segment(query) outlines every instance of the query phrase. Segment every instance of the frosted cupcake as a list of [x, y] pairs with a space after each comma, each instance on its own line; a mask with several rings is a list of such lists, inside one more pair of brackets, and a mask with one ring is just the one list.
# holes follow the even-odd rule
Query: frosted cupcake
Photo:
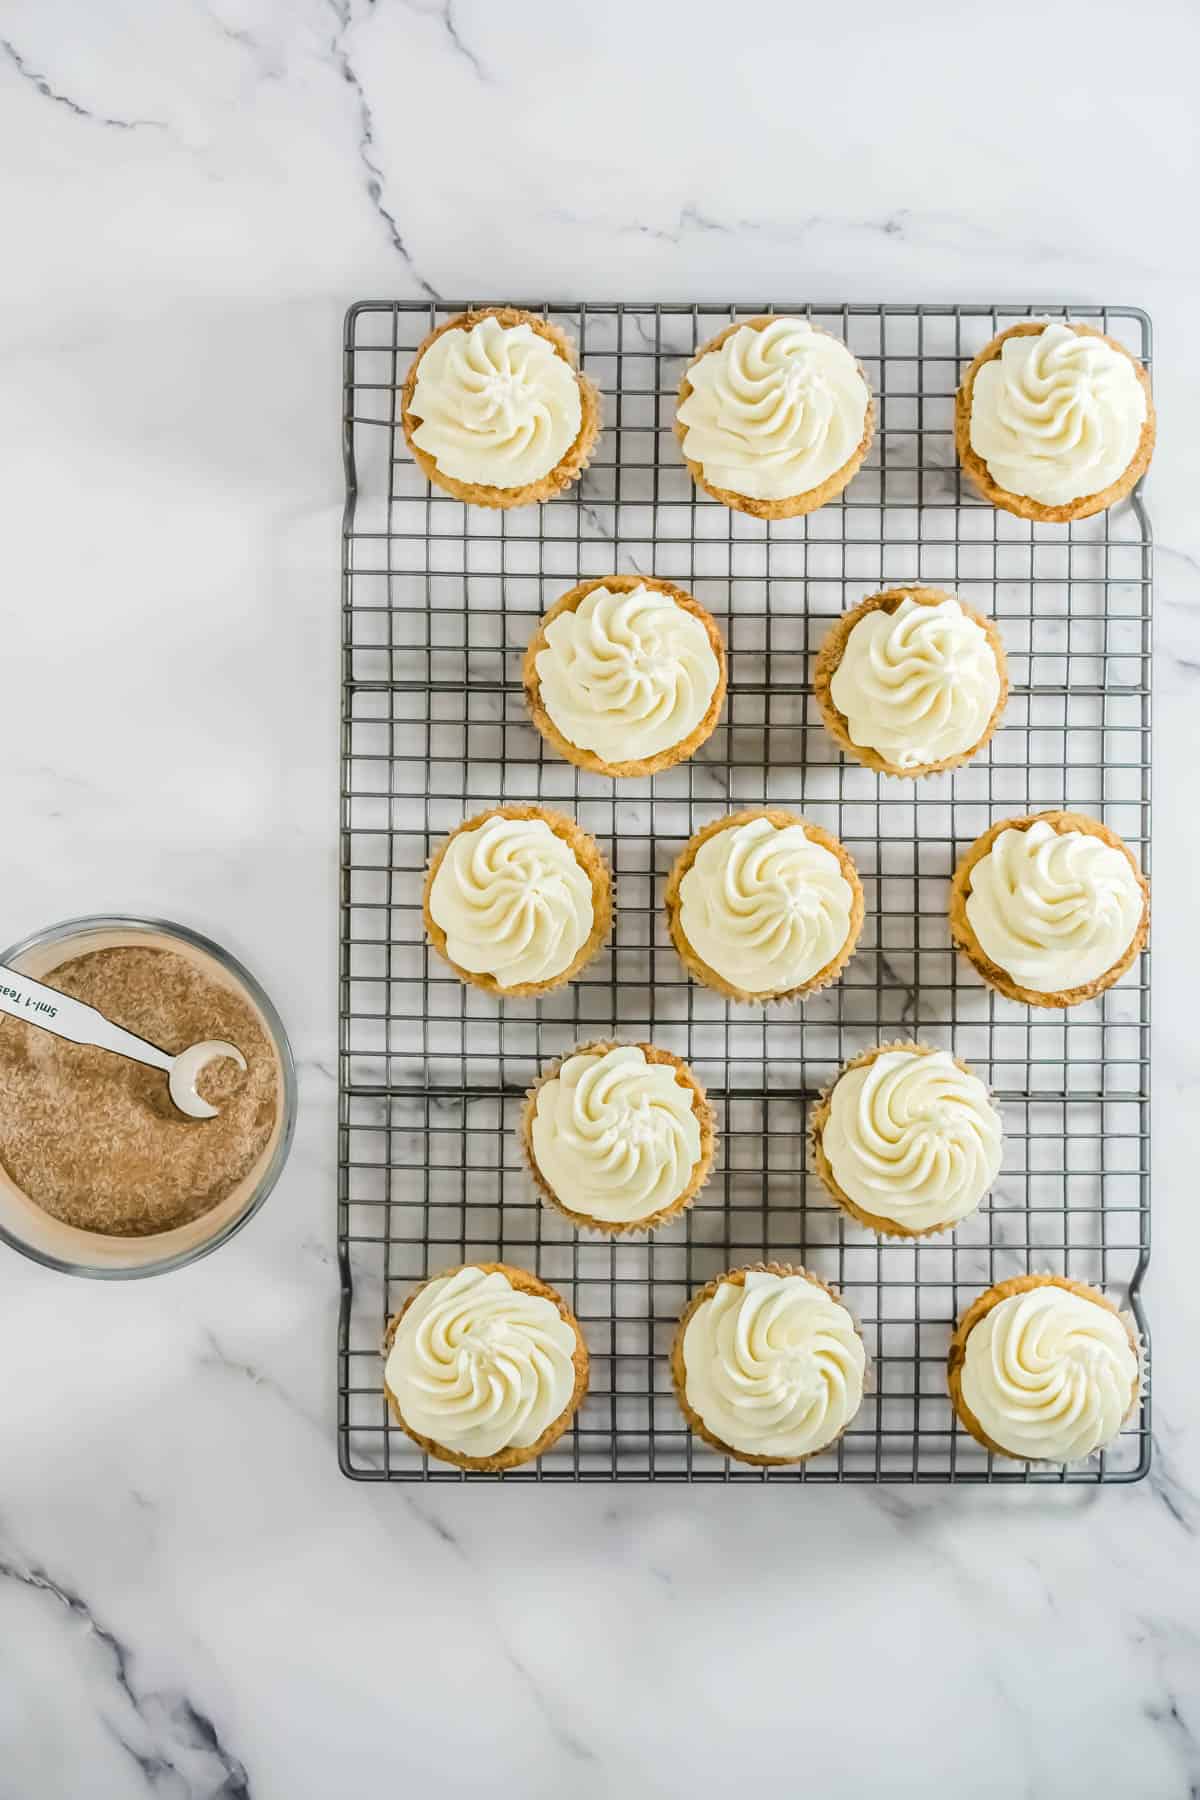
[[815, 667], [814, 689], [826, 728], [844, 750], [866, 766], [888, 775], [913, 778], [948, 770], [966, 763], [986, 746], [999, 722], [1008, 694], [1007, 664], [1002, 642], [993, 623], [951, 594], [921, 586], [891, 589], [868, 597], [835, 624], [822, 644]]
[[982, 1080], [946, 1051], [908, 1042], [877, 1047], [850, 1061], [814, 1110], [810, 1129], [815, 1165], [822, 1182], [837, 1204], [860, 1223], [886, 1236], [921, 1238], [950, 1229], [976, 1210], [998, 1175], [1002, 1157], [1002, 1122]]
[[678, 954], [692, 976], [730, 998], [748, 1002], [798, 998], [831, 983], [849, 962], [862, 927], [865, 904], [853, 859], [835, 837], [787, 810], [748, 809], [711, 823], [689, 841], [670, 872], [665, 898], [669, 931]]
[[675, 428], [692, 478], [704, 491], [731, 508], [766, 520], [811, 513], [843, 491], [866, 457], [874, 431], [874, 405], [862, 368], [842, 340], [798, 317], [760, 317], [728, 326], [697, 353], [682, 380]]
[[1155, 417], [1147, 371], [1120, 343], [1089, 326], [1064, 322], [1026, 321], [997, 334], [972, 362], [957, 393], [955, 422], [957, 454], [970, 481], [994, 506], [1028, 519], [1057, 523], [1088, 517], [1111, 506], [1130, 492], [1149, 465], [1155, 441]]
[[402, 427], [413, 456], [431, 483], [469, 503], [505, 509], [548, 499], [575, 482], [587, 462], [600, 427], [599, 393], [577, 370], [573, 344], [559, 328], [538, 316], [512, 308], [489, 308], [457, 316], [436, 329], [418, 349], [402, 390]]
[[410, 1295], [400, 1313], [389, 1321], [384, 1342], [384, 1384], [389, 1406], [398, 1424], [426, 1454], [468, 1470], [502, 1471], [535, 1459], [549, 1449], [568, 1427], [588, 1387], [588, 1351], [577, 1320], [556, 1291], [531, 1273], [498, 1262], [460, 1266], [425, 1282]]
[[727, 691], [724, 642], [710, 614], [684, 589], [651, 577], [614, 575], [581, 583], [562, 596], [543, 618], [527, 650], [524, 665], [524, 691], [534, 725], [559, 754], [578, 766], [613, 777], [643, 776], [664, 770], [692, 755], [713, 732]]
[[713, 1280], [693, 1297], [680, 1321], [671, 1352], [672, 1377], [679, 1405], [692, 1430], [718, 1451], [741, 1462], [762, 1466], [796, 1463], [831, 1447], [850, 1425], [862, 1402], [867, 1366], [866, 1350], [852, 1317], [834, 1291], [809, 1272], [781, 1263], [737, 1269]]
[[686, 1063], [669, 1052], [650, 1045], [599, 1042], [583, 1045], [546, 1073], [528, 1097], [521, 1124], [522, 1146], [534, 1180], [547, 1200], [575, 1224], [611, 1234], [654, 1228], [679, 1214], [695, 1199], [710, 1173], [716, 1141], [713, 1113], [703, 1089]]
[[1010, 999], [1041, 1007], [1066, 1007], [1090, 999], [1112, 985], [1127, 971], [1147, 940], [1149, 925], [1149, 887], [1127, 845], [1103, 823], [1078, 812], [1051, 811], [1000, 821], [974, 843], [959, 862], [951, 886], [949, 905], [950, 932], [955, 943], [989, 984]]
[[462, 980], [501, 995], [524, 996], [549, 992], [574, 978], [607, 937], [612, 915], [611, 878], [594, 839], [572, 820], [547, 808], [507, 804], [465, 821], [432, 857], [424, 893], [424, 924], [431, 944]]
[[1139, 1344], [1133, 1327], [1099, 1291], [1057, 1275], [1027, 1275], [1000, 1283], [979, 1296], [964, 1315], [951, 1341], [947, 1379], [955, 1413], [972, 1436], [991, 1452], [1022, 1460], [1063, 1463], [1085, 1458], [1109, 1446], [1138, 1407], [1141, 1379]]

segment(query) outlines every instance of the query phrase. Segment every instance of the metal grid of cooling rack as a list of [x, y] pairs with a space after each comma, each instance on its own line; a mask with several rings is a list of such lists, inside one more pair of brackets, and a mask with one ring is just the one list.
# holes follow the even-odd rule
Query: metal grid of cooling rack
[[[536, 1270], [572, 1304], [591, 1347], [591, 1388], [573, 1428], [549, 1455], [504, 1480], [1132, 1482], [1149, 1468], [1149, 1403], [1107, 1454], [1083, 1468], [1043, 1469], [991, 1458], [956, 1426], [945, 1393], [945, 1354], [953, 1320], [982, 1287], [1018, 1272], [1049, 1269], [1103, 1285], [1145, 1322], [1139, 1291], [1149, 1252], [1149, 958], [1112, 991], [1065, 1014], [1030, 1010], [993, 995], [950, 951], [945, 894], [957, 852], [998, 817], [1064, 805], [1105, 818], [1149, 865], [1151, 533], [1140, 497], [1072, 527], [1032, 525], [984, 505], [958, 479], [952, 433], [953, 395], [965, 363], [999, 328], [1030, 314], [1093, 321], [1150, 362], [1150, 320], [1126, 307], [533, 305], [571, 332], [603, 397], [605, 430], [582, 483], [547, 506], [496, 513], [433, 492], [406, 452], [398, 394], [416, 345], [464, 302], [356, 305], [346, 321], [341, 870], [338, 1393], [340, 1462], [348, 1476], [384, 1480], [487, 1480], [426, 1460], [387, 1418], [379, 1350], [385, 1320], [419, 1279], [462, 1260], [498, 1258]], [[682, 583], [717, 617], [728, 642], [730, 683], [723, 722], [693, 760], [650, 780], [614, 783], [557, 760], [524, 717], [520, 658], [539, 614], [576, 580], [616, 571], [653, 573]], [[730, 1465], [687, 1433], [671, 1393], [666, 1351], [687, 1296], [722, 1269], [762, 1258], [800, 1260], [839, 1286], [861, 1324], [875, 1368], [875, 1389], [836, 1450], [792, 1471]], [[671, 433], [679, 377], [692, 351], [737, 316], [802, 311], [850, 343], [880, 400], [880, 429], [870, 457], [842, 499], [805, 518], [767, 524], [731, 512], [694, 490]], [[686, 978], [664, 931], [662, 885], [679, 848], [707, 819], [755, 802], [789, 805], [838, 834], [857, 862], [868, 901], [862, 942], [842, 980], [801, 1007], [736, 1007]], [[687, 1057], [716, 1102], [723, 1139], [714, 1176], [686, 1217], [638, 1242], [595, 1241], [537, 1202], [514, 1133], [522, 1096], [541, 1066], [595, 1034], [650, 1039]], [[884, 1243], [844, 1218], [805, 1169], [806, 1106], [850, 1055], [900, 1034], [951, 1047], [996, 1089], [1007, 1129], [1003, 1170], [989, 1201], [947, 1239]], [[833, 618], [873, 589], [916, 580], [951, 588], [997, 619], [1010, 658], [1011, 702], [989, 752], [965, 769], [910, 785], [886, 780], [843, 758], [821, 727], [810, 690], [811, 660]], [[420, 895], [429, 851], [466, 815], [505, 801], [538, 798], [573, 813], [600, 841], [617, 879], [613, 943], [569, 987], [542, 1000], [501, 1001], [459, 982], [424, 944]]]

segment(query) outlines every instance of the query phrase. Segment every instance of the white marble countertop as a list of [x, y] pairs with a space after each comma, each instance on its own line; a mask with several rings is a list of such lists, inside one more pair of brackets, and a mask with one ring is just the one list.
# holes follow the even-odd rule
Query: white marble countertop
[[[1177, 0], [1122, 5], [1010, 7], [1003, 18], [932, 3], [814, 10], [770, 0], [743, 14], [702, 0], [550, 7], [527, 0], [177, 0], [140, 8], [9, 0], [0, 5], [0, 143], [4, 156], [0, 429], [4, 442], [3, 892], [9, 941], [58, 917], [112, 907], [182, 918], [231, 946], [260, 975], [289, 1022], [301, 1067], [303, 1112], [290, 1169], [264, 1212], [219, 1256], [159, 1281], [113, 1287], [68, 1280], [0, 1255], [0, 1793], [4, 1800], [366, 1794], [393, 1780], [409, 1795], [704, 1795], [759, 1776], [821, 1796], [914, 1793], [1185, 1796], [1200, 1791], [1200, 1418], [1192, 1388], [1199, 1239], [1189, 1116], [1197, 1104], [1194, 771], [1200, 668], [1200, 374], [1188, 350], [1200, 290], [1194, 89], [1200, 14]], [[1160, 434], [1148, 495], [1158, 541], [1155, 1258], [1147, 1291], [1156, 1343], [1156, 1462], [1140, 1487], [1096, 1492], [380, 1489], [345, 1483], [334, 1451], [334, 976], [340, 327], [351, 298], [465, 293], [643, 298], [1032, 299], [1140, 303], [1155, 317]]]

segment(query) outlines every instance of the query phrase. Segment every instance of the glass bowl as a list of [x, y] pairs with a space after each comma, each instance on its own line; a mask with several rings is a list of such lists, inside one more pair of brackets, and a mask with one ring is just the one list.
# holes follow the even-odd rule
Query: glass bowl
[[286, 1031], [273, 1004], [256, 980], [229, 952], [189, 928], [166, 921], [118, 916], [89, 916], [56, 924], [19, 942], [0, 956], [0, 961], [42, 981], [62, 963], [92, 951], [128, 945], [169, 949], [200, 965], [207, 977], [235, 990], [255, 1012], [277, 1055], [279, 1072], [278, 1108], [273, 1132], [253, 1167], [230, 1194], [202, 1216], [169, 1231], [137, 1237], [112, 1236], [76, 1228], [57, 1219], [30, 1200], [0, 1166], [0, 1240], [44, 1266], [69, 1274], [105, 1279], [138, 1278], [185, 1267], [229, 1240], [262, 1205], [280, 1177], [290, 1149], [297, 1107], [295, 1066]]

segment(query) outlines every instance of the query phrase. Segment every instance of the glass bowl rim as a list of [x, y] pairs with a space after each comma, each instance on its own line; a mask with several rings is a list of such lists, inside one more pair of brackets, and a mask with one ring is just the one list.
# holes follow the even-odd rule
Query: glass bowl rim
[[0, 962], [9, 963], [35, 949], [51, 946], [80, 932], [110, 929], [171, 935], [208, 955], [244, 986], [265, 1020], [280, 1062], [283, 1088], [283, 1119], [279, 1139], [247, 1205], [211, 1238], [196, 1246], [134, 1268], [103, 1267], [76, 1260], [66, 1260], [27, 1243], [0, 1224], [0, 1241], [25, 1257], [56, 1272], [93, 1279], [115, 1281], [146, 1278], [190, 1266], [226, 1243], [258, 1212], [278, 1182], [291, 1150], [298, 1105], [298, 1088], [294, 1056], [284, 1023], [265, 989], [237, 957], [210, 938], [176, 921], [138, 915], [90, 914], [63, 920], [33, 932], [0, 953]]

